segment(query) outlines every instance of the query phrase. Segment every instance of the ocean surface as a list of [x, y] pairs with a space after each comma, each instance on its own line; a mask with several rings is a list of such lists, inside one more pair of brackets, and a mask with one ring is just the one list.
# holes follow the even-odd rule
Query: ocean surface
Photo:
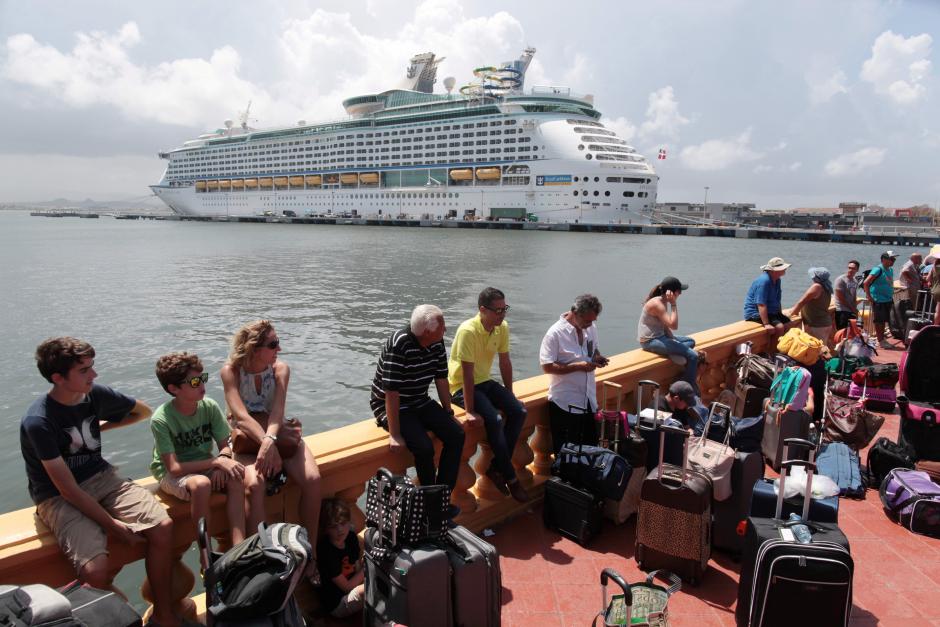
[[[475, 314], [477, 293], [486, 286], [499, 287], [508, 297], [514, 371], [518, 379], [538, 374], [538, 346], [545, 331], [581, 292], [595, 293], [605, 306], [598, 323], [601, 350], [608, 355], [636, 348], [636, 323], [645, 294], [666, 275], [675, 275], [691, 286], [680, 298], [680, 333], [691, 333], [740, 319], [744, 293], [768, 258], [779, 255], [794, 264], [784, 279], [784, 306], [791, 306], [809, 284], [807, 268], [821, 265], [840, 275], [849, 259], [861, 259], [863, 268], [879, 262], [880, 246], [642, 235], [314, 225], [210, 223], [37, 217], [0, 211], [0, 291], [3, 295], [0, 346], [0, 439], [0, 511], [30, 506], [19, 444], [19, 422], [28, 405], [51, 386], [37, 372], [33, 356], [36, 345], [47, 337], [66, 334], [83, 338], [96, 346], [98, 379], [155, 407], [168, 399], [153, 374], [157, 358], [168, 351], [183, 350], [199, 353], [210, 375], [208, 394], [221, 402], [223, 395], [217, 373], [228, 355], [230, 337], [241, 324], [262, 317], [273, 320], [292, 371], [287, 411], [303, 420], [305, 433], [312, 434], [369, 418], [368, 394], [376, 359], [388, 334], [406, 324], [414, 305], [433, 302], [445, 311], [448, 348], [459, 322]], [[147, 423], [105, 433], [103, 445], [106, 456], [132, 478], [146, 476], [153, 442]], [[903, 258], [914, 250], [898, 250]]]

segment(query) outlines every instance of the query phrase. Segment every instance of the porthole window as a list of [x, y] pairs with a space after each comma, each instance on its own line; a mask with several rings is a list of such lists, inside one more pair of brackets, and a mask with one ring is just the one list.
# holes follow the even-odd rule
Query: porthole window
[[579, 144], [578, 147], [578, 149], [583, 151], [585, 148], [586, 147], [582, 144]]
[[591, 160], [592, 159], [592, 155], [589, 153], [585, 155], [585, 157], [587, 160]]
[[596, 189], [593, 193], [594, 197], [599, 196], [599, 193]]
[[596, 177], [594, 177], [594, 182], [599, 182], [599, 177], [594, 176]]
[[609, 197], [610, 195], [610, 191], [608, 190], [609, 191], [605, 191], [604, 195]]
[[573, 179], [574, 182], [579, 182], [579, 177], [577, 176], [576, 175]]
[[574, 196], [578, 196], [579, 192], [576, 190], [574, 190], [573, 193]]

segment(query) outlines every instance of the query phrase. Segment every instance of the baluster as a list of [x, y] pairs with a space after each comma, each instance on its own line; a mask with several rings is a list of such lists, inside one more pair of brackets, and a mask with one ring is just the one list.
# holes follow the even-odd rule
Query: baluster
[[529, 467], [535, 476], [548, 477], [552, 475], [550, 471], [553, 458], [552, 439], [549, 425], [541, 423], [535, 424], [535, 433], [530, 442], [530, 447], [534, 454], [534, 460]]
[[505, 497], [485, 474], [488, 469], [493, 458], [492, 449], [487, 441], [481, 439], [479, 442], [479, 454], [474, 465], [477, 477], [475, 488], [476, 493], [479, 498], [488, 500], [499, 501]]
[[470, 464], [470, 459], [476, 451], [482, 428], [470, 428], [465, 430], [465, 440], [461, 455], [456, 484], [452, 493], [451, 502], [461, 508], [461, 513], [471, 513], [477, 511], [479, 505], [475, 496], [471, 491], [477, 480], [477, 476]]
[[511, 460], [516, 472], [517, 477], [525, 487], [530, 487], [533, 482], [533, 473], [528, 469], [528, 465], [534, 460], [535, 456], [533, 451], [530, 447], [529, 440], [535, 429], [534, 421], [530, 418], [523, 427], [512, 456]]

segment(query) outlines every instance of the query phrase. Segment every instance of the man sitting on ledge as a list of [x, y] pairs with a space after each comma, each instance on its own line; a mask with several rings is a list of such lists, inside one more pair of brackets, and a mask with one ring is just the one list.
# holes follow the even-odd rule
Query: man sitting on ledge
[[145, 565], [154, 600], [153, 616], [148, 625], [173, 626], [182, 624], [171, 608], [172, 520], [151, 493], [130, 480], [123, 478], [101, 455], [101, 431], [138, 422], [149, 417], [152, 411], [146, 404], [93, 382], [97, 375], [94, 369], [95, 350], [88, 343], [71, 337], [46, 339], [36, 350], [37, 368], [54, 388], [31, 405], [21, 423], [20, 442], [27, 473], [30, 496], [36, 505], [39, 518], [50, 528], [66, 556], [73, 564], [80, 580], [98, 588], [110, 589], [115, 568], [108, 561], [108, 535], [131, 546], [146, 544]]
[[772, 348], [776, 343], [776, 339], [784, 333], [790, 318], [782, 313], [781, 297], [782, 293], [781, 279], [791, 264], [785, 262], [782, 258], [774, 257], [761, 267], [762, 273], [751, 285], [746, 296], [744, 307], [744, 320], [762, 324], [769, 335]]

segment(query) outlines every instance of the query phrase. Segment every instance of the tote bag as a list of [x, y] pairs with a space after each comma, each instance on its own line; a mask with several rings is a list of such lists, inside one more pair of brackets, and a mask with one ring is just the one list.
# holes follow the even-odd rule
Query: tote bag
[[729, 443], [731, 429], [726, 425], [726, 433], [722, 442], [718, 442], [708, 439], [708, 431], [712, 423], [712, 417], [715, 413], [717, 403], [712, 403], [709, 417], [701, 436], [692, 442], [689, 447], [688, 458], [689, 466], [693, 469], [706, 475], [712, 480], [713, 494], [715, 501], [724, 501], [732, 495], [731, 477], [731, 470], [734, 460], [735, 452]]

